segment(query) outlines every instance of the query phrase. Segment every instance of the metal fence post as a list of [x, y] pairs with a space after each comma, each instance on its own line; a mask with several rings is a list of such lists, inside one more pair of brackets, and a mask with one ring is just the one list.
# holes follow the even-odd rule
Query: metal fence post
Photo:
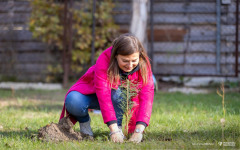
[[221, 0], [216, 0], [216, 5], [217, 3], [216, 8], [217, 19], [217, 23], [216, 26], [217, 24], [216, 39], [216, 62], [217, 74], [220, 74], [221, 69], [220, 68], [220, 58], [221, 52], [220, 54], [221, 48]]
[[91, 65], [94, 65], [95, 61], [94, 62], [95, 58], [95, 45], [94, 47], [95, 43], [95, 18], [96, 4], [96, 0], [93, 0], [93, 4], [92, 17], [92, 22], [93, 20], [92, 27], [92, 40], [91, 55]]
[[236, 42], [235, 40], [236, 48], [235, 46], [236, 50], [236, 54], [235, 52], [236, 57], [235, 66], [235, 76], [238, 77], [238, 53], [239, 49], [238, 45], [239, 37], [239, 32], [238, 28], [239, 24], [239, 0], [236, 0], [236, 37], [235, 35], [236, 39]]

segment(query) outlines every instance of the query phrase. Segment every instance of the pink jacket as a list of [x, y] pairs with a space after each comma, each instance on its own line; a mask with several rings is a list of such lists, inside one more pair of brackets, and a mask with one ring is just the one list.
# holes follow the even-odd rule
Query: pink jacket
[[[117, 120], [114, 109], [111, 99], [111, 88], [109, 82], [107, 78], [107, 70], [109, 66], [112, 46], [103, 52], [99, 57], [95, 65], [89, 68], [87, 72], [70, 88], [65, 97], [65, 100], [68, 93], [72, 91], [77, 91], [83, 94], [92, 94], [96, 93], [99, 103], [104, 123], [106, 123], [113, 120]], [[140, 70], [128, 76], [129, 80], [134, 80], [139, 82], [138, 87], [140, 90], [137, 96], [131, 99], [134, 101], [134, 105], [131, 111], [132, 115], [129, 125], [129, 132], [131, 133], [134, 131], [136, 122], [140, 121], [145, 122], [148, 126], [150, 119], [154, 95], [154, 87], [151, 70], [149, 70], [149, 79], [147, 84], [143, 86], [142, 81], [140, 74]], [[60, 119], [64, 117], [65, 113], [65, 104], [64, 104], [60, 118]], [[71, 117], [72, 122], [75, 124], [76, 120]], [[113, 87], [116, 88], [119, 86], [120, 82]]]

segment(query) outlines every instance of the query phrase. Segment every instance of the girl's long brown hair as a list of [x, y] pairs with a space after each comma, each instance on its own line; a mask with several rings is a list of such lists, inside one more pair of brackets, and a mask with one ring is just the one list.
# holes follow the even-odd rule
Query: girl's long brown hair
[[131, 34], [127, 33], [128, 34], [123, 34], [121, 35], [113, 41], [113, 46], [111, 54], [110, 64], [108, 70], [108, 78], [110, 82], [111, 86], [117, 83], [118, 83], [119, 79], [120, 79], [118, 62], [117, 61], [116, 56], [119, 55], [124, 55], [122, 56], [130, 55], [136, 52], [139, 52], [139, 64], [141, 76], [143, 80], [143, 84], [146, 84], [148, 81], [148, 70], [152, 69], [151, 68], [147, 54], [142, 44], [138, 39], [138, 38]]

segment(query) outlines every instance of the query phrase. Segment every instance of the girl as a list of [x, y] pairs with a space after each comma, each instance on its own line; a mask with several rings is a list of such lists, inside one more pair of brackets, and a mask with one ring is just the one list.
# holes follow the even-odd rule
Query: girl
[[123, 108], [121, 106], [121, 101], [125, 100], [121, 96], [122, 91], [121, 84], [124, 80], [128, 79], [132, 82], [137, 83], [137, 94], [130, 100], [134, 103], [130, 113], [132, 114], [129, 125], [129, 132], [133, 133], [129, 141], [137, 143], [141, 142], [143, 136], [142, 134], [144, 130], [149, 124], [152, 108], [154, 93], [154, 86], [151, 68], [145, 49], [139, 40], [131, 34], [123, 34], [113, 41], [113, 45], [104, 51], [99, 57], [96, 62], [96, 64], [89, 68], [87, 72], [70, 88], [65, 97], [65, 102], [60, 119], [64, 117], [65, 109], [71, 120], [74, 124], [78, 121], [80, 125], [80, 132], [92, 136], [93, 134], [90, 124], [90, 118], [88, 113], [88, 109], [100, 109], [101, 111], [104, 122], [109, 127], [111, 140], [114, 142], [122, 143], [124, 138], [122, 131]]

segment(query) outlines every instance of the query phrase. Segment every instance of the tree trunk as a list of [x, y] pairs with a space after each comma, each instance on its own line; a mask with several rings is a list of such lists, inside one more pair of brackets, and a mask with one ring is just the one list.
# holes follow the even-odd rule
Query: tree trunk
[[68, 83], [70, 69], [71, 65], [71, 61], [72, 45], [72, 15], [71, 11], [69, 11], [72, 7], [72, 0], [65, 0], [64, 3], [64, 26], [63, 43], [63, 68], [64, 72], [63, 79], [63, 87], [66, 88]]
[[131, 24], [130, 29], [130, 33], [134, 34], [143, 44], [145, 48], [146, 50], [147, 48], [147, 43], [146, 30], [147, 26], [148, 12], [147, 8], [148, 4], [148, 0], [132, 0], [132, 8], [133, 10]]

